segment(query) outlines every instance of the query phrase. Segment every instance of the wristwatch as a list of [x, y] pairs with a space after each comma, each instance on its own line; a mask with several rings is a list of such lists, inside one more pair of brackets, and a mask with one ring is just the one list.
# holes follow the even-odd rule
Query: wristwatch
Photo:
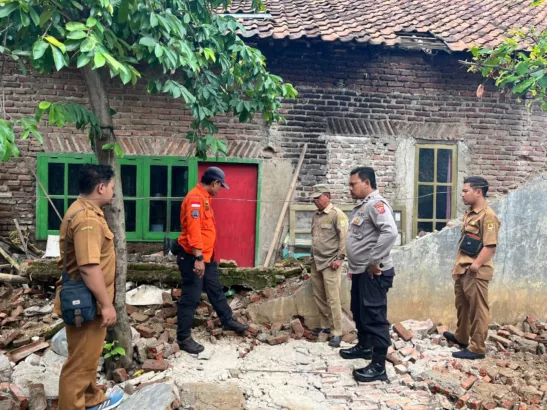
[[200, 255], [195, 257], [196, 260], [199, 261], [203, 261], [204, 259], [204, 258], [202, 254]]

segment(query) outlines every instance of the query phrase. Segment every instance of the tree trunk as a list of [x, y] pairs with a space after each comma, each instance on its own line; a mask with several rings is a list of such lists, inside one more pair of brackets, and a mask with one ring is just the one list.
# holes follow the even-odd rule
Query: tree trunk
[[92, 70], [89, 63], [82, 70], [88, 93], [92, 111], [98, 118], [103, 135], [94, 139], [94, 148], [99, 164], [112, 166], [115, 171], [115, 194], [111, 206], [106, 208], [106, 216], [108, 224], [114, 235], [114, 242], [116, 254], [116, 275], [115, 284], [116, 294], [114, 303], [117, 314], [117, 322], [114, 328], [107, 333], [107, 339], [111, 341], [116, 340], [119, 346], [125, 349], [126, 355], [115, 362], [106, 360], [105, 367], [108, 375], [117, 367], [129, 368], [132, 364], [133, 353], [131, 329], [127, 314], [125, 301], [126, 297], [127, 253], [125, 223], [125, 217], [122, 188], [117, 158], [113, 150], [102, 150], [103, 145], [116, 143], [116, 138], [114, 133], [112, 116], [108, 96], [107, 83], [99, 70]]

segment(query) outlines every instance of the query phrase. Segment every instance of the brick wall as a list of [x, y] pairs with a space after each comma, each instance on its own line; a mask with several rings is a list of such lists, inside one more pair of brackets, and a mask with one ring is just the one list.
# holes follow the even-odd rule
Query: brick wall
[[[270, 70], [292, 83], [301, 93], [296, 101], [286, 103], [283, 110], [288, 123], [267, 128], [258, 120], [243, 126], [231, 117], [219, 118], [220, 134], [228, 140], [229, 156], [297, 161], [302, 145], [307, 142], [309, 147], [297, 190], [297, 200], [302, 199], [313, 184], [323, 182], [330, 184], [338, 196], [345, 198], [348, 171], [355, 165], [366, 164], [377, 168], [379, 185], [389, 198], [397, 199], [397, 173], [414, 172], [413, 169], [397, 169], [395, 158], [401, 140], [463, 142], [469, 149], [469, 173], [484, 175], [498, 193], [507, 192], [546, 168], [546, 117], [498, 93], [492, 84], [487, 84], [485, 98], [479, 102], [474, 94], [481, 78], [468, 72], [457, 62], [466, 56], [441, 53], [433, 57], [420, 52], [327, 43], [296, 42], [265, 42], [258, 44], [267, 57]], [[184, 139], [191, 118], [180, 101], [146, 94], [143, 82], [133, 88], [121, 88], [114, 82], [110, 88], [112, 106], [118, 113], [115, 117], [116, 131], [127, 155], [185, 155], [190, 148]], [[18, 218], [23, 227], [33, 230], [35, 182], [27, 166], [35, 167], [35, 152], [42, 150], [49, 152], [91, 152], [85, 136], [70, 128], [58, 130], [44, 126], [41, 130], [46, 137], [43, 147], [31, 142], [23, 143], [23, 154], [28, 158], [0, 165], [0, 236], [13, 229], [12, 218]], [[87, 102], [85, 86], [78, 71], [51, 76], [46, 79], [31, 75], [22, 78], [14, 66], [6, 65], [4, 72], [6, 111], [13, 116], [32, 114], [37, 103], [43, 99]]]

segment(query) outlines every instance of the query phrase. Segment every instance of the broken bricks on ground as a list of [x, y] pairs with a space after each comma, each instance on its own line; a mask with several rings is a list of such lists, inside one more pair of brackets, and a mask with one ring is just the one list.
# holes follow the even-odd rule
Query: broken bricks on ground
[[[446, 397], [446, 408], [492, 409], [501, 408], [522, 410], [547, 408], [547, 357], [545, 353], [547, 341], [547, 324], [531, 315], [521, 322], [511, 325], [490, 325], [487, 359], [475, 362], [465, 362], [432, 354], [439, 348], [446, 347], [448, 343], [441, 335], [446, 328], [429, 320], [421, 322], [410, 320], [392, 326], [392, 346], [389, 350], [390, 375], [411, 388], [426, 388], [432, 393]], [[67, 353], [62, 321], [52, 311], [51, 296], [40, 290], [28, 288], [15, 289], [9, 286], [0, 289], [0, 409], [55, 409], [58, 391], [58, 378]], [[148, 400], [162, 401], [167, 408], [177, 408], [181, 403], [178, 390], [173, 387], [169, 371], [174, 360], [186, 353], [180, 351], [176, 342], [177, 313], [176, 305], [181, 289], [161, 289], [154, 286], [144, 285], [129, 291], [127, 295], [128, 311], [133, 328], [133, 341], [135, 346], [134, 369], [118, 369], [113, 372], [113, 381], [106, 380], [104, 373], [100, 373], [98, 383], [106, 389], [122, 388], [130, 397], [123, 405], [125, 409], [137, 408]], [[300, 339], [318, 343], [326, 342], [329, 336], [323, 332], [317, 337], [312, 334], [303, 317], [295, 317], [286, 323], [253, 323], [247, 309], [249, 305], [294, 293], [309, 278], [305, 271], [299, 276], [289, 279], [284, 283], [258, 291], [243, 290], [233, 295], [230, 302], [236, 320], [249, 325], [249, 331], [243, 336], [222, 329], [211, 305], [204, 299], [196, 313], [197, 338], [215, 344], [221, 338], [230, 338], [236, 347], [239, 358], [243, 359], [260, 344], [277, 345]], [[345, 313], [344, 342], [353, 343], [357, 338], [349, 317]], [[206, 360], [211, 351], [207, 348], [198, 358]]]

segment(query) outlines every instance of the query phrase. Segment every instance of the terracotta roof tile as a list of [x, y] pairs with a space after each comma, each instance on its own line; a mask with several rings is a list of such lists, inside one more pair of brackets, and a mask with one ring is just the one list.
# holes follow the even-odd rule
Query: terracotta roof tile
[[[463, 51], [477, 44], [492, 46], [500, 44], [512, 28], [534, 26], [539, 30], [547, 28], [547, 4], [531, 9], [528, 1], [523, 1], [510, 3], [506, 0], [357, 0], [265, 0], [267, 11], [272, 18], [258, 19], [244, 19], [243, 24], [247, 30], [246, 37], [275, 38], [275, 39], [320, 38], [324, 41], [354, 41], [393, 46], [401, 42], [401, 38], [397, 33], [408, 31], [428, 32], [444, 42], [452, 51]], [[232, 0], [229, 13], [252, 13], [251, 0]]]

